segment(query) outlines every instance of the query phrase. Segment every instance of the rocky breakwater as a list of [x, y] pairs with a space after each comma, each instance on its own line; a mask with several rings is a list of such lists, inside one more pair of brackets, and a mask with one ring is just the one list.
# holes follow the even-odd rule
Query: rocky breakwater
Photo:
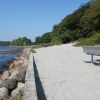
[[15, 60], [9, 64], [9, 68], [3, 72], [2, 73], [0, 76], [0, 100], [17, 100], [18, 96], [18, 95], [23, 96], [24, 86], [25, 81], [26, 73], [28, 62], [30, 51], [30, 49], [29, 48], [25, 48], [25, 50], [24, 48], [16, 58], [16, 60]]

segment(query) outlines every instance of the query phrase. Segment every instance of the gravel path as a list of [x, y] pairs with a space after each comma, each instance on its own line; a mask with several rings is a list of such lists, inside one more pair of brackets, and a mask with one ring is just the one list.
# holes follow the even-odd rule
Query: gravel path
[[[46, 96], [47, 100], [100, 100], [100, 66], [97, 66], [93, 64], [84, 62], [85, 61], [89, 61], [91, 60], [91, 56], [84, 54], [82, 48], [80, 47], [73, 47], [72, 44], [66, 44], [64, 45], [59, 46], [55, 46], [44, 48], [38, 49], [36, 50], [37, 52], [34, 56], [39, 74]], [[93, 59], [100, 59], [100, 57], [96, 57]]]

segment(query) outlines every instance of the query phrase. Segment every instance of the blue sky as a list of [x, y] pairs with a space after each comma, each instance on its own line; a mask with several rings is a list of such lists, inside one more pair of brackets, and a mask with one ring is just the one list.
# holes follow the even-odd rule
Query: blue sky
[[0, 41], [7, 40], [11, 40], [16, 39], [16, 38], [25, 36], [29, 38], [33, 41], [34, 41], [35, 37], [44, 34], [46, 32], [50, 32], [52, 29], [53, 25], [57, 24], [67, 15], [71, 13], [78, 8], [79, 8], [80, 5], [85, 3], [89, 1], [90, 0], [0, 0]]

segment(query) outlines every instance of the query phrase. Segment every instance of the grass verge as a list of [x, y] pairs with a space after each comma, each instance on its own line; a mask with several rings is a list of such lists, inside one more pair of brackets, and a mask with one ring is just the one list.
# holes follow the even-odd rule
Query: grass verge
[[89, 46], [100, 45], [100, 33], [97, 33], [92, 36], [88, 38], [83, 38], [78, 40], [78, 42], [73, 46]]
[[59, 42], [52, 42], [50, 43], [43, 43], [35, 45], [32, 46], [30, 50], [32, 53], [36, 53], [35, 49], [42, 48], [43, 47], [47, 47], [55, 45], [61, 45], [63, 43]]

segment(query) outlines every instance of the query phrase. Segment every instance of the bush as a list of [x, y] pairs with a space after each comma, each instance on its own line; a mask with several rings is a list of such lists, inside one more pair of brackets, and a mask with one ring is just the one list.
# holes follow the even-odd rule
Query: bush
[[78, 43], [74, 46], [79, 46], [92, 45], [100, 45], [100, 33], [95, 33], [94, 35], [88, 38], [83, 38], [78, 40]]
[[61, 40], [63, 44], [70, 42], [71, 40], [69, 36], [63, 36], [62, 35]]
[[23, 96], [23, 94], [21, 90], [17, 96], [17, 100], [22, 100]]
[[67, 30], [59, 37], [61, 38], [61, 42], [65, 44], [66, 43], [68, 43], [74, 40], [76, 40], [76, 35], [75, 31]]
[[37, 53], [36, 52], [34, 49], [31, 49], [32, 54], [33, 53]]
[[33, 46], [30, 48], [35, 49], [43, 47], [39, 44], [35, 45], [31, 45]]
[[36, 53], [36, 51], [34, 49], [36, 48], [32, 47], [31, 48], [30, 50], [32, 53]]
[[52, 38], [51, 42], [55, 43], [60, 42], [61, 44], [61, 39], [60, 38], [55, 36], [55, 37]]

